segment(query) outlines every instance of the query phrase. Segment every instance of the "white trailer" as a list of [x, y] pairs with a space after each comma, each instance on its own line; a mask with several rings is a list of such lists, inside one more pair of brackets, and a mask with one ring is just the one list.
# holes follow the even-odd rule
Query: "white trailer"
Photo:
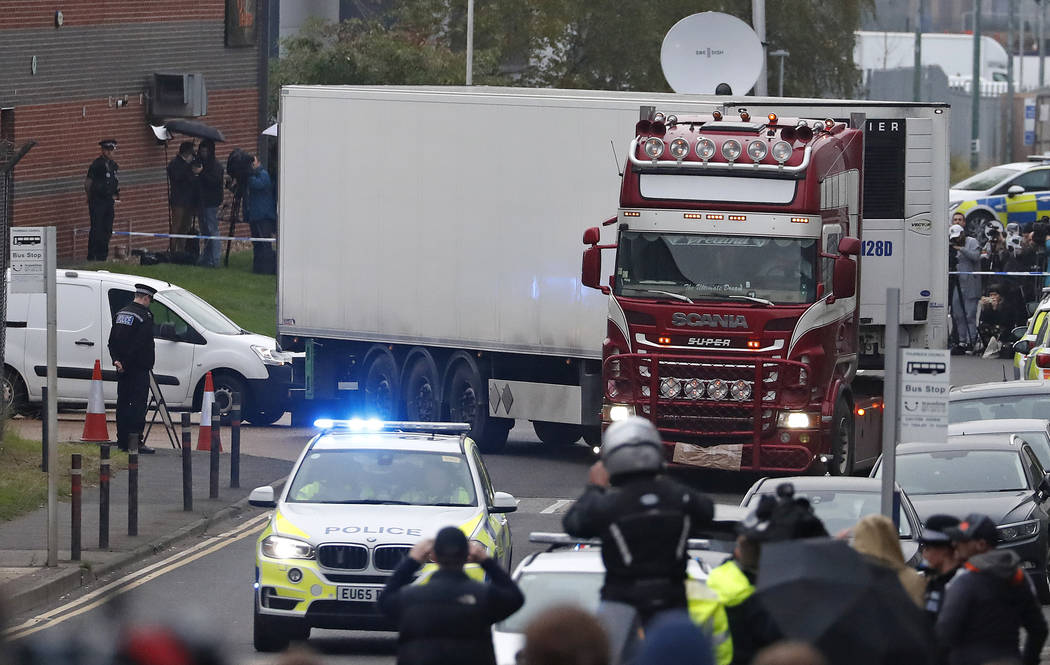
[[[893, 234], [898, 243], [894, 256], [864, 256], [862, 271], [879, 275], [881, 288], [908, 280], [928, 309], [921, 312], [902, 293], [902, 318], [917, 345], [943, 348], [946, 280], [947, 105], [500, 88], [288, 86], [281, 93], [278, 332], [284, 349], [307, 350], [304, 385], [292, 410], [300, 420], [322, 415], [395, 417], [416, 420], [447, 419], [467, 421], [485, 450], [500, 450], [515, 419], [531, 420], [544, 443], [596, 437], [600, 423], [602, 342], [606, 333], [608, 299], [580, 283], [582, 231], [616, 215], [621, 174], [641, 105], [684, 112], [736, 114], [741, 107], [793, 116], [850, 118], [851, 112], [895, 122], [879, 152], [880, 160], [876, 196], [893, 198], [896, 218], [873, 225], [873, 232]], [[877, 327], [884, 320], [875, 289], [862, 289], [862, 316]]]
[[[903, 32], [855, 31], [854, 62], [867, 78], [867, 71], [914, 67], [915, 33]], [[967, 34], [923, 33], [921, 41], [921, 58], [923, 66], [939, 66], [948, 77], [972, 78], [973, 68], [973, 36]], [[980, 79], [990, 81], [1008, 81], [1008, 56], [1005, 48], [990, 36], [981, 36]]]

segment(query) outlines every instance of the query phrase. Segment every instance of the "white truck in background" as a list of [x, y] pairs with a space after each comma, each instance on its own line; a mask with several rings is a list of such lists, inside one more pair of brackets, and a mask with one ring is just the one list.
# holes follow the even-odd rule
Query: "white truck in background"
[[[855, 31], [854, 62], [867, 81], [869, 71], [914, 67], [915, 34], [908, 32]], [[974, 36], [966, 34], [922, 33], [921, 45], [922, 66], [939, 66], [948, 77], [972, 78]], [[991, 37], [982, 35], [980, 55], [980, 80], [1008, 82], [1008, 54], [1004, 47]]]

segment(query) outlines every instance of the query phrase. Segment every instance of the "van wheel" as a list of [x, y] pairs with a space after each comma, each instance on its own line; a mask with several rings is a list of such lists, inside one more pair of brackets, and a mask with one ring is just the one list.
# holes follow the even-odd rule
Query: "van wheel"
[[836, 404], [832, 424], [831, 440], [832, 450], [832, 458], [829, 471], [832, 476], [848, 476], [853, 473], [854, 461], [854, 434], [853, 411], [848, 401], [840, 397]]
[[24, 382], [15, 370], [6, 367], [0, 380], [0, 415], [6, 419], [25, 412], [27, 408], [28, 400], [26, 387]]
[[241, 400], [241, 415], [248, 413], [247, 394], [244, 382], [236, 376], [225, 373], [219, 374], [213, 374], [213, 381], [215, 400], [214, 404], [220, 416], [225, 417], [229, 416], [232, 409], [234, 393], [239, 393]]
[[540, 421], [533, 421], [533, 427], [537, 437], [546, 445], [551, 446], [559, 446], [570, 445], [578, 441], [583, 434], [583, 428], [578, 425]]
[[448, 401], [450, 420], [454, 422], [465, 422], [471, 425], [470, 437], [476, 441], [483, 453], [501, 453], [506, 445], [509, 432], [514, 423], [514, 419], [502, 419], [490, 418], [487, 412], [488, 406], [484, 384], [479, 372], [472, 366], [465, 362], [461, 362], [456, 366], [449, 384]]
[[405, 416], [408, 421], [431, 422], [440, 420], [440, 408], [441, 408], [438, 373], [433, 361], [427, 356], [421, 355], [414, 360], [408, 370], [404, 384], [404, 394]]
[[365, 373], [364, 392], [366, 415], [384, 420], [396, 420], [400, 395], [400, 389], [396, 364], [391, 356], [386, 351], [373, 356]]

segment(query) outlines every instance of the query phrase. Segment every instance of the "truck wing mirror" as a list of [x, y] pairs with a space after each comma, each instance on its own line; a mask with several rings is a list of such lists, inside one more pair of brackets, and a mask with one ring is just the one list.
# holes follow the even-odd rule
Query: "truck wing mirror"
[[856, 280], [857, 276], [856, 263], [851, 259], [846, 256], [842, 256], [834, 260], [833, 277], [833, 296], [837, 299], [854, 297], [856, 290]]
[[600, 290], [603, 294], [607, 294], [611, 291], [610, 287], [601, 284], [601, 250], [596, 246], [591, 246], [584, 250], [583, 255], [581, 277], [581, 281], [584, 286]]
[[845, 236], [840, 239], [838, 246], [838, 252], [843, 255], [850, 256], [856, 256], [860, 254], [861, 248], [861, 241], [855, 237]]
[[590, 227], [584, 231], [583, 238], [583, 244], [588, 245], [597, 245], [600, 241], [600, 231], [599, 227]]

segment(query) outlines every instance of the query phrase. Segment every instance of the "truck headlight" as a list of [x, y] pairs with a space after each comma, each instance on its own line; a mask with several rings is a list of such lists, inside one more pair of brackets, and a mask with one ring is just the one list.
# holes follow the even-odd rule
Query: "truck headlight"
[[1028, 538], [1037, 535], [1039, 531], [1039, 520], [1028, 520], [1020, 522], [1003, 525], [997, 527], [998, 534], [1000, 542], [1008, 542]]
[[291, 357], [288, 353], [260, 345], [251, 345], [251, 349], [259, 358], [264, 365], [274, 365], [279, 366], [291, 361]]
[[607, 404], [603, 406], [603, 420], [609, 422], [614, 422], [625, 419], [631, 416], [635, 415], [635, 409], [633, 405], [619, 404]]
[[781, 412], [778, 417], [778, 426], [790, 429], [803, 429], [811, 427], [811, 419], [809, 414], [804, 412], [792, 412]]
[[275, 535], [271, 535], [264, 539], [261, 544], [262, 553], [269, 558], [280, 559], [314, 559], [314, 547], [307, 542], [296, 539]]

